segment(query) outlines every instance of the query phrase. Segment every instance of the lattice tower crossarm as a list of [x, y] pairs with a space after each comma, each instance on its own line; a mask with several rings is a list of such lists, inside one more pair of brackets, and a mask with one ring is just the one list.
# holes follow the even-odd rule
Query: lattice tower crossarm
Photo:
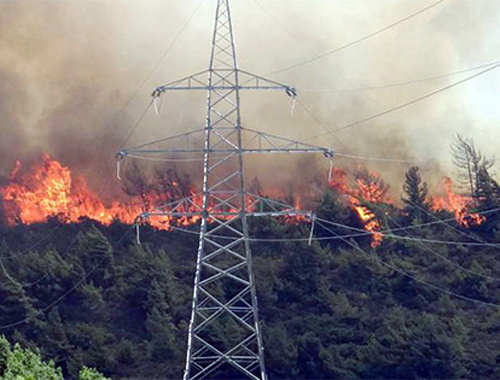
[[[203, 129], [121, 150], [118, 154], [119, 161], [126, 157], [143, 158], [165, 154], [192, 154], [197, 152], [203, 156], [203, 177], [202, 204], [198, 205], [190, 197], [140, 215], [141, 219], [166, 216], [179, 218], [196, 216], [201, 220], [190, 324], [189, 329], [184, 379], [201, 379], [215, 374], [222, 366], [229, 365], [238, 372], [252, 379], [267, 379], [261, 330], [258, 317], [258, 308], [248, 228], [248, 218], [262, 216], [307, 216], [311, 214], [277, 202], [246, 192], [243, 165], [243, 155], [253, 153], [321, 153], [330, 158], [334, 157], [332, 150], [261, 132], [242, 128], [240, 106], [240, 90], [282, 90], [294, 98], [297, 94], [295, 88], [238, 69], [229, 3], [229, 0], [217, 0], [216, 17], [209, 66], [208, 70], [156, 88], [153, 93], [153, 100], [172, 90], [207, 90], [207, 106], [206, 123]], [[197, 135], [203, 135], [204, 145], [201, 149], [195, 146]], [[208, 76], [208, 82], [202, 81], [202, 76]]]

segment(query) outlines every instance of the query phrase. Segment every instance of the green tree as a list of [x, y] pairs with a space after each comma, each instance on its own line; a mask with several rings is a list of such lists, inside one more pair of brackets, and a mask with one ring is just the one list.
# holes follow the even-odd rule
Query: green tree
[[92, 368], [89, 368], [85, 366], [83, 366], [79, 373], [78, 380], [111, 380]]
[[296, 375], [297, 357], [297, 347], [293, 339], [289, 337], [285, 328], [280, 324], [267, 327], [267, 334], [265, 342], [266, 350], [266, 361], [267, 367], [272, 374], [274, 378], [291, 378]]
[[150, 348], [151, 357], [155, 360], [164, 360], [169, 358], [175, 353], [175, 327], [171, 320], [171, 316], [169, 312], [170, 308], [166, 300], [165, 286], [163, 286], [154, 278], [148, 296], [148, 315], [146, 323], [147, 329], [151, 335]]
[[404, 209], [409, 215], [410, 220], [417, 218], [424, 221], [429, 208], [428, 189], [426, 182], [422, 182], [418, 166], [413, 166], [405, 173], [405, 183], [403, 184], [403, 188], [405, 195], [401, 199], [405, 205]]
[[52, 361], [44, 362], [41, 358], [40, 354], [27, 349], [23, 349], [19, 344], [15, 344], [12, 350], [9, 344], [3, 336], [0, 336], [0, 374], [2, 379], [7, 380], [63, 380], [61, 369], [56, 367]]
[[0, 375], [4, 374], [7, 368], [8, 359], [10, 354], [10, 345], [6, 338], [2, 336], [0, 336]]
[[418, 166], [414, 166], [407, 171], [405, 175], [405, 182], [403, 186], [403, 189], [407, 196], [402, 198], [402, 200], [405, 204], [411, 207], [416, 205], [422, 207], [428, 207], [428, 192], [427, 183], [423, 182], [421, 178]]
[[500, 186], [491, 176], [487, 167], [483, 165], [478, 172], [476, 183], [476, 195], [478, 200], [479, 206], [482, 210], [486, 210], [495, 208], [500, 205]]
[[92, 278], [95, 285], [99, 286], [103, 284], [112, 277], [113, 263], [114, 265], [113, 254], [113, 247], [107, 238], [96, 226], [92, 225], [88, 230], [78, 235], [77, 242], [75, 249], [76, 256], [75, 259], [80, 261], [80, 265], [85, 273], [93, 272]]
[[[54, 362], [50, 361], [46, 362], [42, 360], [41, 356], [37, 351], [33, 351], [29, 349], [23, 349], [17, 342], [12, 350], [10, 344], [5, 337], [0, 335], [0, 378], [4, 380], [63, 380], [62, 372], [60, 368], [55, 367]], [[104, 376], [94, 369], [83, 366], [79, 373], [78, 380], [111, 380]]]

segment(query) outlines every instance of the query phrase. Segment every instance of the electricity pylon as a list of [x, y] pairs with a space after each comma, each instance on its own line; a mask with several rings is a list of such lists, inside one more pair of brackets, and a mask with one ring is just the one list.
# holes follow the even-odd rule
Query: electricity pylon
[[[205, 128], [195, 131], [121, 150], [118, 154], [118, 160], [128, 157], [161, 159], [162, 155], [201, 154], [203, 162], [203, 185], [201, 206], [190, 196], [141, 215], [141, 219], [170, 216], [179, 218], [198, 217], [201, 221], [192, 306], [184, 379], [199, 379], [208, 377], [228, 365], [252, 379], [267, 379], [265, 367], [261, 328], [259, 324], [257, 300], [248, 227], [248, 218], [260, 216], [285, 217], [310, 217], [310, 214], [277, 201], [251, 194], [246, 190], [243, 166], [243, 155], [257, 153], [322, 153], [330, 159], [334, 153], [329, 149], [248, 129], [242, 127], [240, 111], [240, 90], [283, 90], [293, 98], [297, 95], [294, 88], [238, 69], [229, 4], [229, 0], [217, 0], [216, 16], [209, 68], [205, 71], [156, 88], [153, 94], [153, 101], [166, 92], [177, 90], [207, 90], [207, 111]], [[198, 143], [203, 139], [205, 145], [200, 149]]]

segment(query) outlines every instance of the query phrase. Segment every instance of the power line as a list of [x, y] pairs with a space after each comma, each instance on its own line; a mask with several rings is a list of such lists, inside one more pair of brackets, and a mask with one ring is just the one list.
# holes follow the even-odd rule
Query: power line
[[[421, 238], [415, 237], [411, 235], [407, 236], [403, 236], [391, 233], [395, 231], [405, 231], [426, 226], [440, 224], [446, 224], [449, 220], [438, 220], [437, 222], [417, 224], [405, 227], [400, 227], [392, 229], [381, 230], [376, 232], [381, 234], [384, 238], [388, 238], [426, 243], [461, 246], [488, 247], [493, 247], [500, 248], [500, 244], [484, 242], [477, 242], [457, 241]], [[327, 236], [308, 238], [250, 238], [249, 241], [254, 242], [293, 242], [320, 241], [328, 241], [349, 238], [366, 237], [374, 234], [373, 232], [324, 219], [316, 217], [315, 220], [341, 228], [358, 232], [356, 233], [343, 235]], [[173, 231], [177, 231], [189, 234], [198, 235], [198, 232], [186, 228], [171, 226], [169, 228]], [[213, 237], [230, 240], [235, 238], [227, 236], [214, 234]], [[497, 280], [496, 278], [472, 272], [470, 273]], [[457, 266], [458, 264], [450, 262]], [[451, 220], [455, 220], [453, 217]], [[468, 270], [467, 268], [462, 268]]]
[[385, 237], [403, 240], [415, 241], [416, 242], [436, 244], [450, 245], [461, 246], [484, 247], [493, 247], [500, 248], [500, 244], [495, 244], [475, 242], [457, 241], [443, 240], [435, 239], [419, 238], [412, 235], [407, 236], [403, 236], [391, 234], [387, 234], [381, 233], [382, 236]]
[[28, 322], [33, 319], [33, 318], [42, 314], [57, 304], [65, 298], [75, 290], [92, 274], [101, 266], [108, 257], [104, 257], [103, 259], [99, 261], [97, 265], [95, 266], [88, 272], [71, 288], [54, 301], [45, 307], [39, 310], [33, 315], [29, 317], [23, 319], [6, 325], [0, 326], [0, 330], [12, 328], [23, 324]]
[[[342, 239], [345, 243], [364, 255], [368, 256], [370, 259], [375, 261], [381, 265], [386, 267], [414, 281], [438, 291], [451, 296], [467, 301], [479, 304], [486, 306], [495, 307], [500, 307], [500, 304], [482, 301], [477, 299], [465, 296], [451, 291], [430, 283], [422, 279], [404, 271], [401, 269], [378, 258], [376, 254], [370, 254], [355, 244], [346, 239]], [[333, 234], [336, 235], [338, 234], [324, 226], [322, 227], [328, 230]]]
[[161, 55], [159, 60], [155, 63], [151, 69], [141, 82], [130, 98], [128, 100], [108, 123], [102, 128], [98, 132], [92, 140], [87, 143], [88, 146], [96, 142], [101, 134], [112, 125], [122, 114], [129, 106], [138, 94], [142, 88], [151, 77], [172, 49], [178, 40], [189, 25], [192, 20], [197, 13], [200, 8], [202, 4], [203, 0], [199, 0], [199, 1], [192, 13], [189, 16], [179, 31], [174, 38]]
[[[407, 237], [399, 236], [400, 239], [405, 240], [410, 240], [415, 242], [428, 252], [451, 265], [463, 271], [476, 276], [492, 281], [500, 281], [500, 278], [498, 278], [480, 273], [465, 267], [451, 260], [445, 256], [437, 252], [433, 249], [429, 247], [423, 243], [434, 243], [450, 245], [477, 246], [485, 246], [485, 243], [463, 242], [460, 244], [456, 242], [421, 238], [417, 238], [412, 235], [407, 231], [404, 232], [408, 235]], [[389, 215], [386, 215], [389, 220], [390, 220], [398, 226], [401, 227], [401, 226], [394, 218]], [[375, 207], [380, 210], [376, 205]], [[446, 222], [445, 225], [449, 225]], [[500, 245], [496, 246], [500, 247]]]
[[[83, 284], [89, 276], [91, 276], [110, 256], [105, 256], [93, 267], [78, 280], [77, 283], [64, 293], [55, 300], [43, 308], [39, 310], [34, 314], [19, 321], [4, 325], [0, 326], [0, 330], [3, 330], [11, 328], [16, 327], [29, 322], [39, 315], [41, 315], [59, 303]], [[83, 228], [83, 223], [82, 226], [72, 240], [65, 251], [68, 252], [70, 248], [76, 240], [76, 238]], [[115, 244], [119, 243], [126, 238], [128, 234], [133, 230], [130, 227]]]
[[440, 0], [393, 23], [376, 31], [362, 37], [351, 42], [329, 51], [312, 58], [295, 64], [273, 72], [266, 75], [272, 75], [280, 73], [294, 69], [308, 64], [324, 58], [345, 49], [357, 44], [386, 31], [417, 16], [437, 6], [447, 0]]
[[[423, 226], [428, 226], [432, 223], [424, 223], [415, 225], [404, 227], [399, 226], [398, 228], [392, 229], [381, 230], [376, 232], [381, 234], [383, 237], [420, 242], [449, 245], [475, 246], [476, 247], [493, 247], [500, 248], [500, 244], [489, 243], [485, 242], [477, 242], [455, 241], [434, 239], [430, 239], [414, 237], [411, 235], [407, 236], [407, 237], [390, 233], [396, 231], [405, 231], [417, 228], [421, 228]], [[346, 229], [362, 232], [366, 230], [353, 227], [320, 218], [316, 218], [316, 220], [341, 228]], [[446, 224], [446, 221], [440, 220], [432, 224]], [[373, 235], [373, 232], [368, 232], [365, 234]]]
[[129, 131], [121, 146], [123, 146], [128, 143], [128, 142], [144, 119], [146, 115], [152, 106], [153, 104], [153, 100], [147, 104], [147, 105], [143, 111], [143, 112], [138, 120]]
[[184, 159], [180, 158], [164, 158], [166, 159], [143, 156], [132, 154], [128, 154], [127, 157], [133, 158], [150, 161], [159, 162], [175, 163], [179, 162], [183, 163], [196, 162], [202, 162], [205, 160], [202, 158], [188, 158]]
[[60, 225], [53, 229], [38, 241], [29, 247], [17, 254], [8, 256], [1, 256], [0, 259], [12, 259], [24, 256], [30, 254], [34, 252], [33, 250], [38, 247], [41, 243], [47, 240], [56, 232], [62, 228], [62, 225]]
[[[320, 241], [330, 241], [350, 238], [365, 237], [373, 235], [374, 232], [363, 230], [364, 231], [354, 234], [350, 234], [334, 236], [325, 236], [309, 238], [250, 238], [249, 241], [254, 242], [273, 242], [277, 243], [286, 242], [297, 242]], [[402, 236], [393, 234], [389, 234], [377, 231], [384, 238], [422, 242], [437, 244], [453, 245], [460, 246], [491, 246], [491, 244], [484, 244], [471, 242], [457, 241], [450, 241], [420, 238], [408, 236]], [[169, 226], [169, 228], [172, 230], [194, 235], [199, 234], [195, 231], [192, 231], [186, 228]], [[219, 239], [234, 240], [232, 237], [221, 235], [211, 235]], [[496, 280], [500, 280], [500, 278], [496, 278], [480, 274], [476, 272], [471, 272], [476, 275]], [[353, 228], [346, 225], [343, 228]], [[470, 272], [471, 271], [466, 268], [462, 267], [464, 269]], [[457, 264], [452, 262], [456, 266], [460, 266]], [[165, 241], [169, 239], [161, 239]]]
[[250, 0], [256, 5], [266, 14], [273, 20], [291, 37], [298, 42], [302, 42], [286, 25], [282, 22], [272, 13], [258, 1], [256, 0]]
[[[486, 241], [480, 237], [471, 233], [468, 233], [447, 223], [444, 223], [445, 226], [450, 229], [462, 235], [470, 238], [480, 243], [484, 246], [488, 246], [496, 248], [500, 248], [500, 244], [496, 244], [490, 243]], [[427, 215], [434, 219], [438, 218], [433, 214], [427, 210], [415, 203], [410, 200], [408, 200], [413, 206], [417, 208], [423, 212]]]
[[[303, 103], [302, 99], [298, 98], [297, 97], [297, 102], [301, 108], [305, 111], [307, 115], [309, 115], [312, 120], [317, 123], [320, 127], [324, 129], [325, 127], [323, 123], [321, 121], [314, 113], [310, 108]], [[345, 148], [347, 148], [345, 144], [336, 136], [333, 136], [336, 141], [340, 143], [340, 145], [344, 147]], [[334, 154], [337, 155], [337, 153]]]
[[474, 71], [500, 63], [500, 59], [492, 62], [487, 63], [477, 66], [448, 73], [403, 82], [400, 82], [377, 86], [361, 87], [349, 89], [340, 90], [330, 89], [302, 89], [301, 92], [318, 93], [346, 92], [363, 91], [385, 89], [421, 83], [445, 78], [469, 72]]
[[402, 159], [401, 159], [393, 157], [374, 157], [357, 155], [339, 152], [335, 152], [335, 156], [351, 159], [370, 161], [378, 162], [395, 163], [402, 163], [415, 164], [420, 162], [418, 160]]
[[[415, 158], [414, 160], [408, 159], [401, 159], [393, 157], [374, 157], [358, 155], [340, 152], [336, 150], [335, 153], [335, 157], [340, 157], [349, 159], [369, 161], [390, 163], [405, 164], [417, 164], [421, 162]], [[301, 108], [303, 108], [307, 115], [309, 115], [314, 122], [320, 127], [326, 131], [324, 124], [301, 99], [297, 99], [297, 102]], [[342, 146], [346, 149], [349, 149], [337, 136], [333, 135], [331, 136]], [[438, 162], [450, 162], [450, 160], [435, 160]], [[429, 160], [429, 158], [426, 159]]]
[[[377, 258], [376, 255], [370, 254], [358, 246], [346, 239], [355, 236], [360, 236], [360, 234], [356, 235], [339, 235], [326, 226], [322, 225], [323, 220], [318, 217], [317, 221], [320, 226], [332, 234], [333, 235], [327, 238], [325, 236], [324, 240], [341, 240], [346, 244], [358, 251], [368, 256], [373, 260], [377, 261], [380, 264], [399, 273], [404, 276], [424, 285], [432, 288], [438, 291], [463, 300], [487, 306], [500, 307], [500, 304], [483, 301], [462, 295], [451, 291], [430, 283], [424, 280], [402, 270]], [[299, 239], [249, 239], [253, 242], [271, 241], [282, 242], [298, 242], [296, 241], [304, 242], [310, 240], [309, 238], [303, 238]], [[178, 230], [182, 232], [195, 233], [195, 232], [182, 228], [173, 227], [173, 229]], [[479, 275], [480, 277], [484, 277], [496, 280], [498, 279], [483, 275]], [[373, 234], [368, 231], [365, 231], [364, 236]], [[220, 238], [224, 238], [224, 236], [213, 235], [215, 237]], [[471, 272], [467, 268], [461, 267], [461, 268]], [[314, 238], [315, 242], [321, 238]], [[451, 262], [453, 265], [459, 265], [455, 263]], [[477, 275], [477, 273], [471, 273]], [[229, 239], [233, 238], [227, 237]]]
[[359, 125], [375, 119], [401, 109], [425, 100], [450, 89], [458, 86], [462, 84], [480, 76], [500, 67], [500, 63], [499, 63], [491, 67], [480, 72], [441, 88], [437, 90], [415, 99], [400, 105], [368, 117], [348, 124], [342, 127], [337, 128], [326, 132], [315, 135], [305, 140], [308, 141], [322, 136], [327, 135]]
[[13, 284], [21, 288], [26, 288], [31, 287], [37, 284], [50, 275], [47, 272], [41, 277], [37, 280], [33, 282], [29, 283], [22, 283], [13, 278], [9, 273], [6, 268], [4, 264], [2, 259], [0, 257], [0, 266], [6, 278]]

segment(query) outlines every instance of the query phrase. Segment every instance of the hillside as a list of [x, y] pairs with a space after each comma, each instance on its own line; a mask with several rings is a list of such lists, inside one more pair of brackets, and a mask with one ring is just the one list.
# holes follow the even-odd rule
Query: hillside
[[[344, 225], [361, 228], [362, 224], [341, 193], [329, 190], [324, 192], [317, 208], [318, 217], [339, 224], [318, 226], [311, 247], [308, 243], [310, 224], [284, 224], [274, 220], [254, 220], [251, 225], [252, 236], [262, 240], [253, 242], [254, 262], [266, 351], [266, 363], [270, 378], [297, 379], [347, 378], [445, 378], [458, 377], [499, 378], [500, 314], [500, 266], [496, 245], [481, 243], [499, 241], [497, 213], [486, 212], [488, 219], [478, 227], [464, 228], [445, 211], [424, 213], [382, 204], [373, 207], [384, 231], [391, 228], [377, 247], [371, 247], [371, 235], [348, 238]], [[156, 231], [146, 226], [141, 232], [142, 245], [137, 245], [132, 227], [116, 223], [106, 228], [92, 221], [67, 225], [51, 219], [48, 223], [28, 226], [1, 226], [0, 333], [26, 347], [39, 347], [44, 357], [54, 359], [68, 378], [74, 378], [83, 365], [93, 367], [113, 378], [179, 378], [183, 368], [197, 241], [196, 233]], [[220, 373], [219, 378], [231, 377], [229, 373]]]

